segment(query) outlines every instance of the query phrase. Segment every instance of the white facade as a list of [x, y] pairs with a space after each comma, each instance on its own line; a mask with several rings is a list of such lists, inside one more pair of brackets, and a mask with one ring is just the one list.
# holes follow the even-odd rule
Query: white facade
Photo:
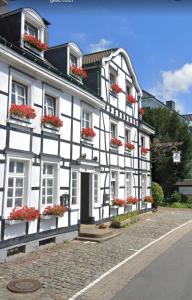
[[[100, 81], [100, 97], [87, 91], [82, 82], [74, 79], [70, 82], [70, 77], [59, 76], [59, 72], [40, 63], [35, 58], [35, 53], [30, 57], [22, 53], [30, 53], [21, 42], [22, 52], [20, 52], [15, 48], [0, 41], [0, 92], [1, 98], [0, 121], [0, 214], [2, 219], [7, 220], [13, 208], [25, 206], [38, 208], [41, 214], [47, 205], [60, 204], [61, 196], [66, 195], [69, 210], [63, 217], [36, 221], [25, 224], [6, 225], [6, 220], [1, 227], [3, 226], [1, 238], [7, 240], [12, 238], [54, 230], [56, 235], [59, 229], [74, 230], [79, 222], [100, 222], [118, 213], [123, 213], [128, 209], [125, 207], [113, 208], [111, 201], [115, 198], [126, 200], [130, 196], [139, 198], [140, 202], [137, 208], [141, 208], [141, 202], [145, 195], [150, 195], [151, 178], [150, 161], [150, 151], [145, 155], [141, 155], [141, 147], [150, 148], [150, 142], [149, 135], [155, 132], [139, 120], [138, 109], [142, 93], [128, 55], [124, 49], [118, 49], [108, 56], [103, 58], [102, 63]], [[16, 104], [29, 105], [35, 109], [36, 118], [28, 121], [14, 117], [9, 112], [13, 98]], [[60, 118], [63, 122], [63, 127], [57, 129], [52, 126], [43, 126], [40, 121], [45, 114], [50, 113]], [[110, 74], [116, 77], [116, 81], [123, 91], [117, 95], [111, 92]], [[92, 128], [96, 134], [94, 138], [89, 139], [83, 138], [81, 132], [84, 127]], [[82, 62], [82, 55], [73, 44], [69, 44], [67, 49], [78, 56], [78, 64]], [[127, 88], [129, 88], [129, 93], [137, 99], [137, 104], [127, 105]], [[131, 151], [126, 150], [124, 146], [127, 135], [129, 142], [135, 145], [135, 149]], [[113, 135], [121, 141], [123, 145], [115, 148], [111, 143]], [[31, 13], [31, 19], [35, 19], [36, 14], [25, 10], [24, 14]], [[39, 32], [44, 40], [43, 27], [39, 27]], [[70, 68], [68, 59], [67, 64], [67, 74]], [[22, 14], [22, 25], [25, 19]], [[45, 63], [41, 52], [41, 60]]]

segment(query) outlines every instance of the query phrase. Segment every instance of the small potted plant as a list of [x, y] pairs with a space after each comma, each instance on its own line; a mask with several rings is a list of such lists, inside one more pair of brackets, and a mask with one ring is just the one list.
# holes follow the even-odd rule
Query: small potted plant
[[144, 202], [153, 203], [154, 201], [152, 196], [145, 196], [144, 198]]
[[145, 112], [144, 108], [139, 108], [139, 115], [143, 116]]
[[144, 147], [143, 145], [141, 148], [141, 154], [145, 156], [146, 156], [149, 151], [149, 149]]
[[112, 83], [111, 88], [112, 91], [117, 94], [122, 92], [123, 91], [122, 88], [121, 89], [117, 83]]
[[20, 120], [25, 120], [29, 121], [30, 119], [34, 119], [36, 116], [35, 110], [31, 107], [27, 105], [22, 105], [12, 104], [9, 111], [11, 116], [16, 118]]
[[126, 203], [124, 200], [120, 199], [113, 199], [112, 201], [112, 205], [115, 206], [119, 207], [123, 207]]
[[63, 122], [59, 117], [48, 115], [44, 115], [41, 121], [41, 124], [45, 125], [45, 127], [56, 129], [57, 129], [63, 126]]
[[93, 139], [91, 138], [95, 137], [96, 134], [92, 128], [82, 128], [81, 134], [83, 138]]
[[128, 95], [127, 98], [128, 103], [131, 104], [135, 104], [137, 101], [134, 96], [130, 95]]
[[40, 218], [40, 214], [38, 210], [33, 207], [23, 206], [25, 207], [18, 208], [14, 208], [10, 214], [7, 220], [6, 219], [6, 224], [12, 225], [15, 224], [25, 221], [35, 221], [35, 220]]
[[116, 138], [112, 138], [111, 141], [111, 145], [116, 146], [114, 147], [119, 147], [123, 145], [122, 141], [120, 139]]
[[131, 143], [127, 142], [126, 144], [125, 142], [125, 149], [129, 150], [130, 151], [134, 150], [135, 149], [135, 145]]
[[136, 205], [139, 201], [140, 200], [136, 197], [131, 196], [127, 198], [127, 204], [132, 205]]
[[81, 78], [85, 78], [87, 77], [87, 73], [83, 68], [72, 65], [70, 68], [70, 72], [75, 75]]

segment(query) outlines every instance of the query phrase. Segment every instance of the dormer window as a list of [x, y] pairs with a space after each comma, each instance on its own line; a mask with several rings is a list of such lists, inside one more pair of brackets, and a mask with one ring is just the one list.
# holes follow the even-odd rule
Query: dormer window
[[24, 29], [25, 35], [30, 35], [34, 37], [38, 38], [38, 29], [33, 26], [28, 24], [29, 23], [25, 23], [25, 28]]
[[77, 61], [78, 63], [78, 61], [77, 57], [71, 54], [70, 55], [70, 65], [72, 66], [76, 66], [77, 68], [78, 64]]

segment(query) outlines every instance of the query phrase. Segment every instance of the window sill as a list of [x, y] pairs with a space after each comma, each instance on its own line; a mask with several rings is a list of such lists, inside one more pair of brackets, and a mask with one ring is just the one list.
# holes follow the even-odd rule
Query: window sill
[[83, 85], [82, 78], [80, 76], [70, 73], [69, 74], [72, 78], [76, 80]]
[[110, 150], [115, 151], [113, 152], [118, 152], [119, 148], [118, 146], [110, 145]]
[[111, 90], [109, 92], [110, 96], [111, 95], [118, 99], [118, 94]]
[[54, 215], [41, 215], [40, 219], [43, 220], [49, 220], [52, 219], [57, 217]]
[[7, 122], [12, 124], [19, 125], [34, 129], [34, 125], [33, 127], [30, 120], [26, 120], [22, 118], [15, 116], [10, 116], [7, 120]]
[[56, 126], [48, 125], [43, 125], [42, 130], [43, 131], [49, 133], [56, 134], [60, 135], [61, 133], [60, 132], [60, 128], [54, 127]]
[[25, 49], [42, 58], [43, 58], [43, 51], [40, 51], [35, 48], [31, 46], [26, 42], [24, 42], [24, 49]]
[[81, 142], [83, 143], [92, 144], [93, 146], [94, 142], [92, 139], [85, 138], [81, 138]]
[[101, 204], [94, 204], [94, 208], [101, 208]]
[[6, 219], [5, 222], [6, 225], [10, 225], [11, 226], [12, 225], [23, 224], [27, 221], [23, 220], [12, 220]]

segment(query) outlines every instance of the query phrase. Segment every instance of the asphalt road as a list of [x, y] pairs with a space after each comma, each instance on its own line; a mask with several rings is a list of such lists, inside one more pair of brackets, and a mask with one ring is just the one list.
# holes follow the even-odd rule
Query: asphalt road
[[192, 230], [179, 240], [172, 246], [164, 252], [155, 260], [149, 265], [134, 277], [127, 285], [112, 298], [114, 300], [182, 300], [192, 300]]

